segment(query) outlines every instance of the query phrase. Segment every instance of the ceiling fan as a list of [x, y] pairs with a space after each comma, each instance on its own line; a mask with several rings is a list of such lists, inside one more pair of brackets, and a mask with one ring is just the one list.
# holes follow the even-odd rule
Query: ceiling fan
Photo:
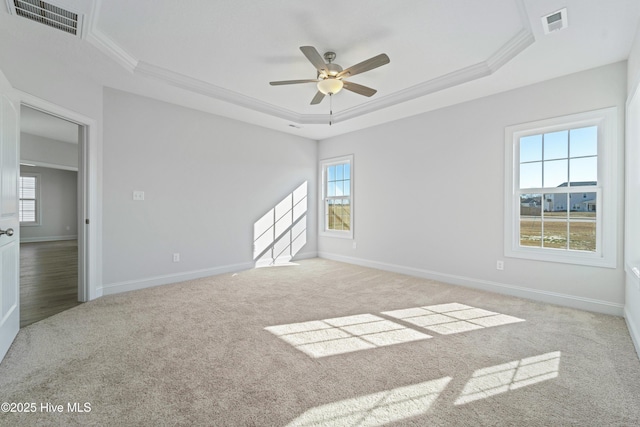
[[317, 70], [317, 79], [312, 79], [277, 81], [269, 82], [273, 86], [306, 83], [316, 83], [318, 91], [312, 100], [311, 105], [320, 103], [326, 95], [332, 95], [337, 93], [344, 88], [345, 89], [361, 95], [369, 97], [375, 94], [376, 90], [368, 87], [344, 80], [344, 79], [376, 68], [389, 63], [391, 59], [385, 54], [380, 54], [343, 70], [340, 65], [333, 63], [336, 57], [335, 52], [326, 52], [323, 58], [313, 46], [301, 46], [300, 49], [307, 58]]

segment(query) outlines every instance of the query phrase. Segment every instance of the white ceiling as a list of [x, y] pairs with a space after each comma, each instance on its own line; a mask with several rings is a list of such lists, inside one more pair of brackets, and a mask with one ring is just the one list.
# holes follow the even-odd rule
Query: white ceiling
[[[640, 17], [639, 0], [387, 0], [314, 1], [286, 0], [189, 0], [49, 0], [56, 5], [81, 13], [84, 18], [83, 35], [79, 38], [14, 15], [6, 9], [0, 13], [0, 63], [9, 77], [37, 55], [68, 67], [70, 72], [86, 74], [100, 84], [314, 139], [322, 139], [528, 84], [627, 59]], [[344, 68], [384, 52], [392, 61], [387, 65], [347, 79], [379, 90], [371, 99], [344, 90], [333, 97], [334, 126], [328, 126], [329, 100], [313, 106], [309, 104], [316, 91], [314, 84], [269, 86], [270, 80], [315, 79], [315, 70], [298, 48], [304, 45], [315, 46], [321, 54], [330, 50], [337, 53], [336, 62]], [[567, 7], [569, 28], [547, 35], [542, 32], [541, 17]]]

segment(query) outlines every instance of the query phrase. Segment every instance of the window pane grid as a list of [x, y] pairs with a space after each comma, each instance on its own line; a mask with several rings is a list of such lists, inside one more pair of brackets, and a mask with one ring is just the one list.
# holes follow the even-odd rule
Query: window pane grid
[[519, 181], [516, 196], [520, 199], [519, 230], [519, 240], [520, 246], [596, 252], [597, 191], [599, 191], [597, 179], [597, 126], [590, 126], [519, 137]]
[[534, 247], [593, 252], [597, 252], [597, 239], [596, 233], [598, 216], [597, 212], [599, 190], [588, 187], [580, 189], [575, 186], [572, 192], [567, 191], [560, 193], [519, 193], [520, 205], [519, 221], [520, 219], [519, 234], [520, 247]]
[[350, 231], [350, 201], [345, 199], [341, 200], [331, 199], [327, 201], [327, 230]]
[[589, 183], [597, 184], [597, 126], [592, 126], [521, 137], [519, 141], [519, 160], [520, 170], [518, 188], [523, 189], [550, 188], [562, 186], [570, 187], [572, 182]]
[[337, 162], [329, 164], [325, 164], [323, 177], [324, 181], [323, 185], [324, 189], [324, 231], [331, 231], [350, 232], [351, 228], [351, 161]]
[[24, 223], [33, 223], [37, 222], [37, 176], [20, 176], [19, 183], [19, 222]]
[[[505, 256], [517, 258], [613, 268], [618, 266], [617, 253], [616, 213], [619, 207], [619, 181], [613, 173], [619, 163], [621, 144], [617, 127], [619, 112], [616, 106], [509, 126], [505, 127], [504, 246]], [[545, 163], [559, 160], [565, 165], [567, 169], [559, 172], [563, 180], [550, 180], [547, 174], [543, 177]], [[545, 198], [556, 197], [555, 212], [548, 212], [549, 206], [545, 207]], [[559, 212], [559, 197], [565, 197], [566, 201], [563, 212]], [[557, 131], [555, 146], [551, 137]]]

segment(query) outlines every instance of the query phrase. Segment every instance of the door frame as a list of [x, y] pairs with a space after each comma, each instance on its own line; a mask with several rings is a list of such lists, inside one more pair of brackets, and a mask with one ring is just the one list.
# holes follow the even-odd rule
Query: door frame
[[21, 91], [16, 90], [20, 105], [29, 107], [74, 123], [79, 125], [79, 138], [78, 143], [79, 151], [78, 174], [78, 267], [78, 301], [83, 302], [92, 300], [102, 296], [100, 252], [101, 244], [101, 212], [99, 204], [100, 197], [99, 162], [100, 145], [98, 135], [98, 122], [94, 119]]

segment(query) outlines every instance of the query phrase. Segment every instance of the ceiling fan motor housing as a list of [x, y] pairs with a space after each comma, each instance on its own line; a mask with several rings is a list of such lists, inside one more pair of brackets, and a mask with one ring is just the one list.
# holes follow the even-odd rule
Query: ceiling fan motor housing
[[333, 63], [336, 57], [335, 52], [326, 52], [322, 57], [314, 46], [301, 46], [300, 49], [317, 71], [317, 79], [304, 79], [280, 81], [273, 81], [269, 83], [272, 85], [282, 85], [306, 83], [316, 83], [318, 91], [312, 100], [311, 105], [319, 104], [325, 96], [336, 94], [344, 88], [352, 92], [369, 97], [373, 96], [376, 92], [376, 90], [356, 83], [343, 81], [343, 79], [349, 77], [377, 68], [390, 62], [389, 57], [385, 54], [380, 54], [350, 67], [345, 70], [338, 64]]
[[341, 66], [337, 64], [331, 63], [329, 63], [325, 66], [327, 66], [328, 76], [333, 77], [334, 77], [343, 70]]

